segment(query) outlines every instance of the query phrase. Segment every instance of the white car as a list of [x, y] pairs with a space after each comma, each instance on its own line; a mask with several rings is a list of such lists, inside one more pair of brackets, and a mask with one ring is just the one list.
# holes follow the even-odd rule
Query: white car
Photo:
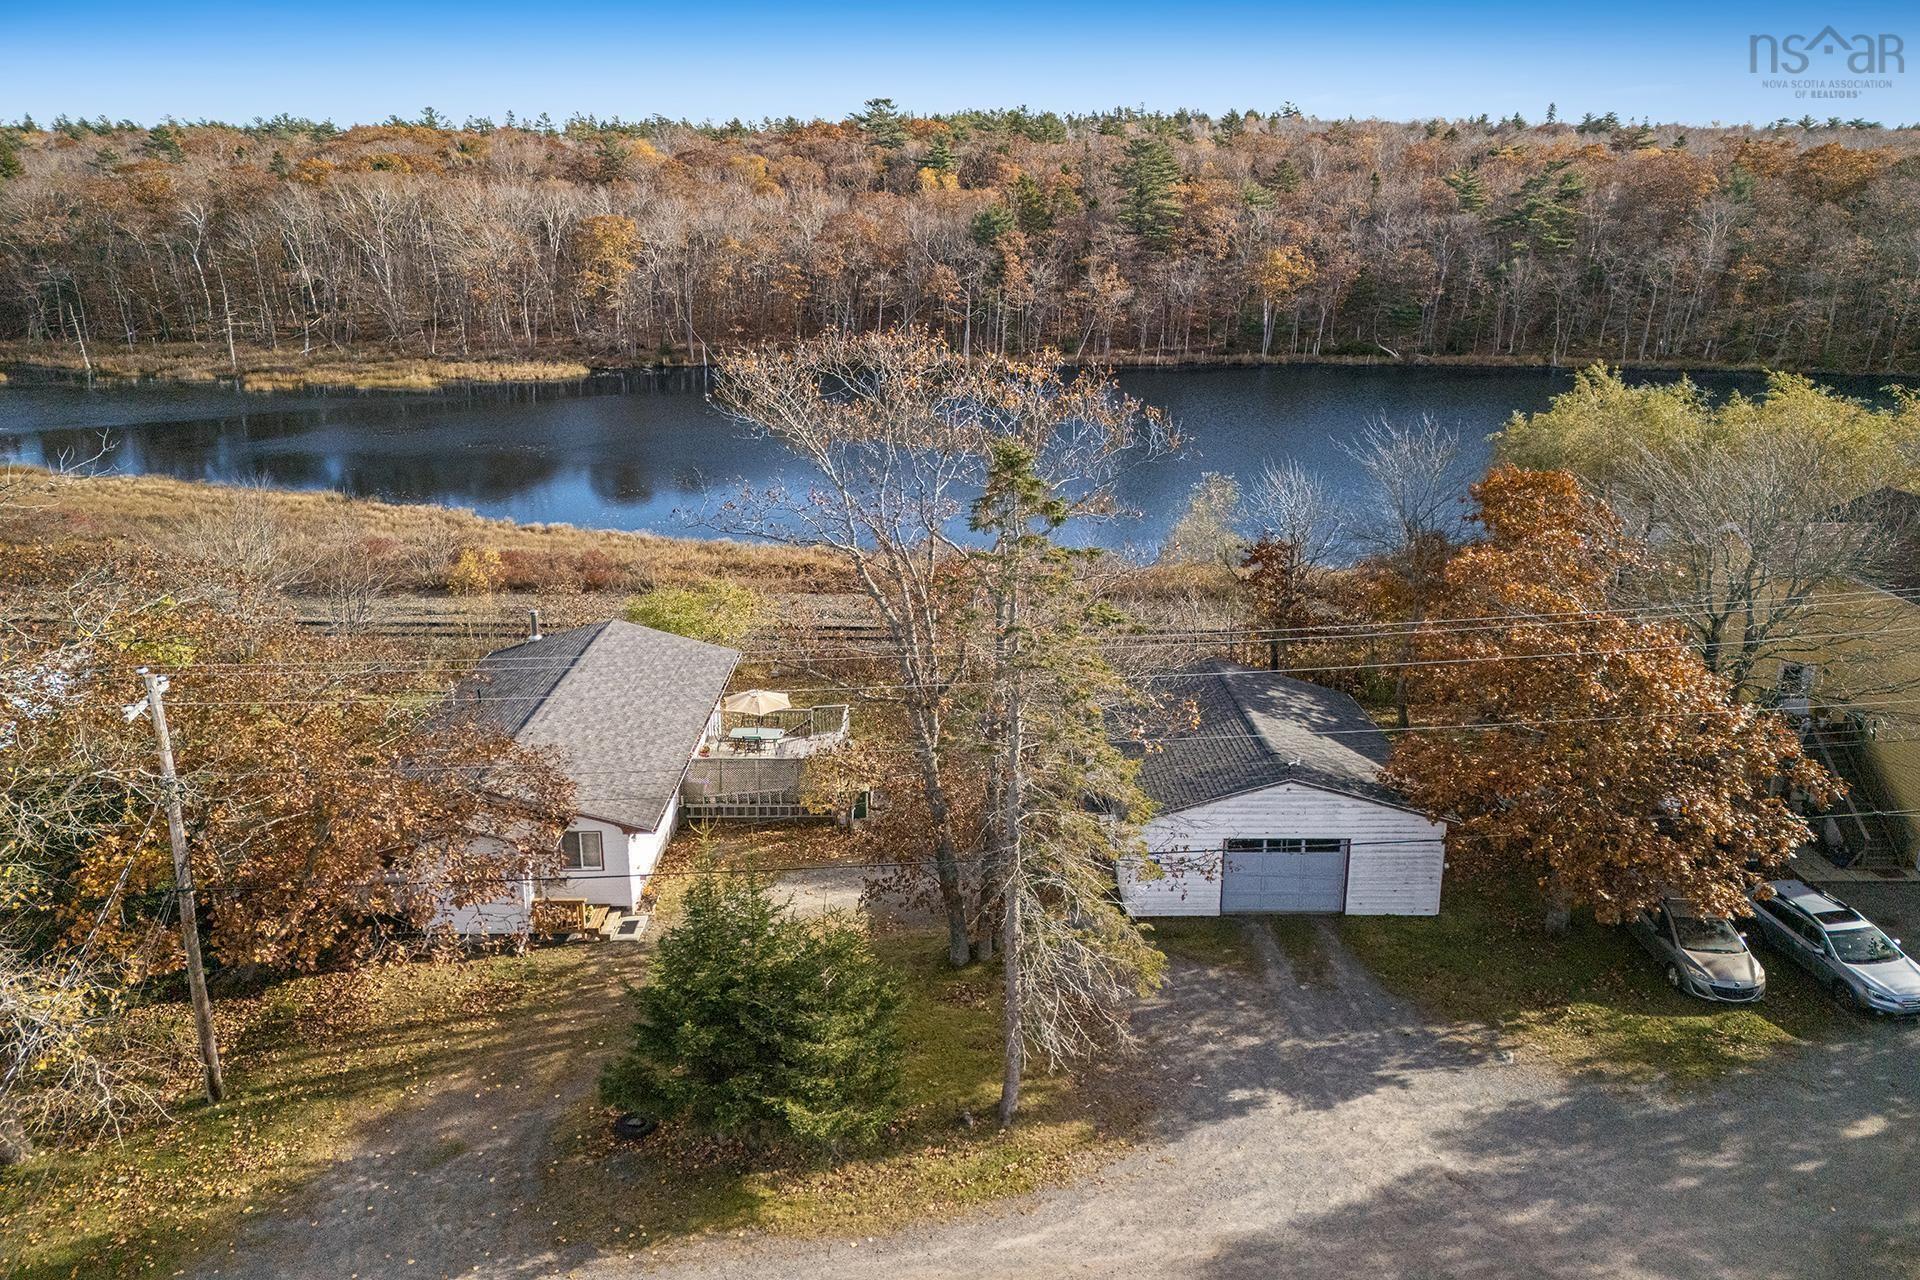
[[1846, 904], [1795, 879], [1770, 882], [1772, 896], [1761, 900], [1756, 892], [1756, 923], [1769, 943], [1820, 979], [1836, 999], [1859, 1010], [1891, 1014], [1920, 1014], [1920, 965], [1904, 953], [1898, 943]]

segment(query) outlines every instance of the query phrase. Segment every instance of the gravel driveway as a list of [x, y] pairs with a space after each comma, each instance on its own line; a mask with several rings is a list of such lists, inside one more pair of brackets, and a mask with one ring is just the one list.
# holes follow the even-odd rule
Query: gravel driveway
[[[922, 1277], [1336, 1278], [1619, 1277], [1715, 1280], [1728, 1276], [1920, 1278], [1920, 1028], [1862, 1021], [1857, 1037], [1709, 1090], [1681, 1094], [1571, 1080], [1544, 1068], [1506, 1062], [1476, 1037], [1434, 1026], [1376, 986], [1322, 926], [1332, 972], [1303, 987], [1262, 931], [1270, 971], [1258, 981], [1182, 965], [1146, 1022], [1156, 1046], [1141, 1086], [1167, 1092], [1162, 1137], [1089, 1181], [974, 1219], [862, 1242], [705, 1241], [633, 1260], [537, 1245], [538, 1233], [518, 1226], [482, 1152], [453, 1157], [440, 1175], [382, 1178], [387, 1234], [343, 1211], [332, 1231], [265, 1231], [244, 1243], [224, 1272], [283, 1276], [414, 1275], [672, 1277], [694, 1280], [773, 1275], [918, 1280]], [[403, 1268], [390, 1233], [431, 1214], [433, 1248]], [[419, 1194], [428, 1185], [458, 1182], [463, 1195]], [[480, 1110], [475, 1126], [500, 1121]]]

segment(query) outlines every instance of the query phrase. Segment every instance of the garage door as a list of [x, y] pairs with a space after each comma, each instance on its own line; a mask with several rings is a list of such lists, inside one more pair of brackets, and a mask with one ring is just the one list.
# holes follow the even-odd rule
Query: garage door
[[1221, 908], [1222, 914], [1276, 912], [1341, 912], [1344, 907], [1348, 843], [1338, 839], [1261, 839], [1230, 839], [1226, 843], [1222, 883]]

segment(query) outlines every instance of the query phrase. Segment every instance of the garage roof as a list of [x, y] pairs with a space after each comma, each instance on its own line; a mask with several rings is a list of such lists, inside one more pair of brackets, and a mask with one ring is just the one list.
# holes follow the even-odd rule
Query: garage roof
[[654, 831], [663, 817], [740, 655], [733, 650], [614, 619], [549, 635], [488, 654], [456, 692], [455, 705], [526, 745], [552, 750], [575, 785], [577, 811], [632, 829]]
[[1163, 749], [1145, 755], [1138, 782], [1164, 813], [1287, 782], [1296, 782], [1401, 807], [1406, 803], [1377, 777], [1391, 747], [1386, 737], [1354, 699], [1342, 692], [1221, 659], [1210, 659], [1169, 674], [1159, 685], [1173, 705], [1179, 727], [1159, 738]]

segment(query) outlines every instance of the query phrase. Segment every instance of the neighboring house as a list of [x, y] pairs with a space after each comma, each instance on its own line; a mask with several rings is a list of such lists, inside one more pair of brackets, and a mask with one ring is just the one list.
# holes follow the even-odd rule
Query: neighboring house
[[1138, 781], [1158, 810], [1143, 830], [1149, 857], [1124, 859], [1118, 871], [1124, 903], [1131, 914], [1142, 917], [1277, 912], [1432, 915], [1439, 910], [1445, 858], [1445, 824], [1413, 808], [1377, 779], [1389, 749], [1388, 739], [1351, 697], [1334, 690], [1223, 660], [1210, 660], [1174, 673], [1160, 686], [1178, 711], [1180, 727], [1143, 758]]
[[691, 762], [720, 726], [718, 705], [740, 655], [734, 650], [620, 621], [606, 621], [528, 640], [488, 655], [454, 693], [456, 705], [527, 746], [550, 750], [575, 786], [577, 813], [563, 837], [564, 878], [519, 883], [505, 898], [450, 911], [447, 923], [462, 934], [518, 934], [534, 925], [536, 900], [547, 899], [551, 910], [577, 911], [582, 928], [597, 920], [609, 934], [641, 910], [642, 894], [679, 817], [681, 785]]
[[1812, 755], [1849, 781], [1851, 792], [1817, 828], [1823, 855], [1837, 864], [1875, 872], [1910, 872], [1920, 865], [1920, 717], [1912, 701], [1920, 690], [1920, 494], [1884, 487], [1851, 503], [1836, 519], [1878, 523], [1894, 537], [1886, 557], [1866, 582], [1841, 584], [1814, 616], [1820, 644], [1782, 675], [1784, 707], [1812, 713], [1806, 737]]

